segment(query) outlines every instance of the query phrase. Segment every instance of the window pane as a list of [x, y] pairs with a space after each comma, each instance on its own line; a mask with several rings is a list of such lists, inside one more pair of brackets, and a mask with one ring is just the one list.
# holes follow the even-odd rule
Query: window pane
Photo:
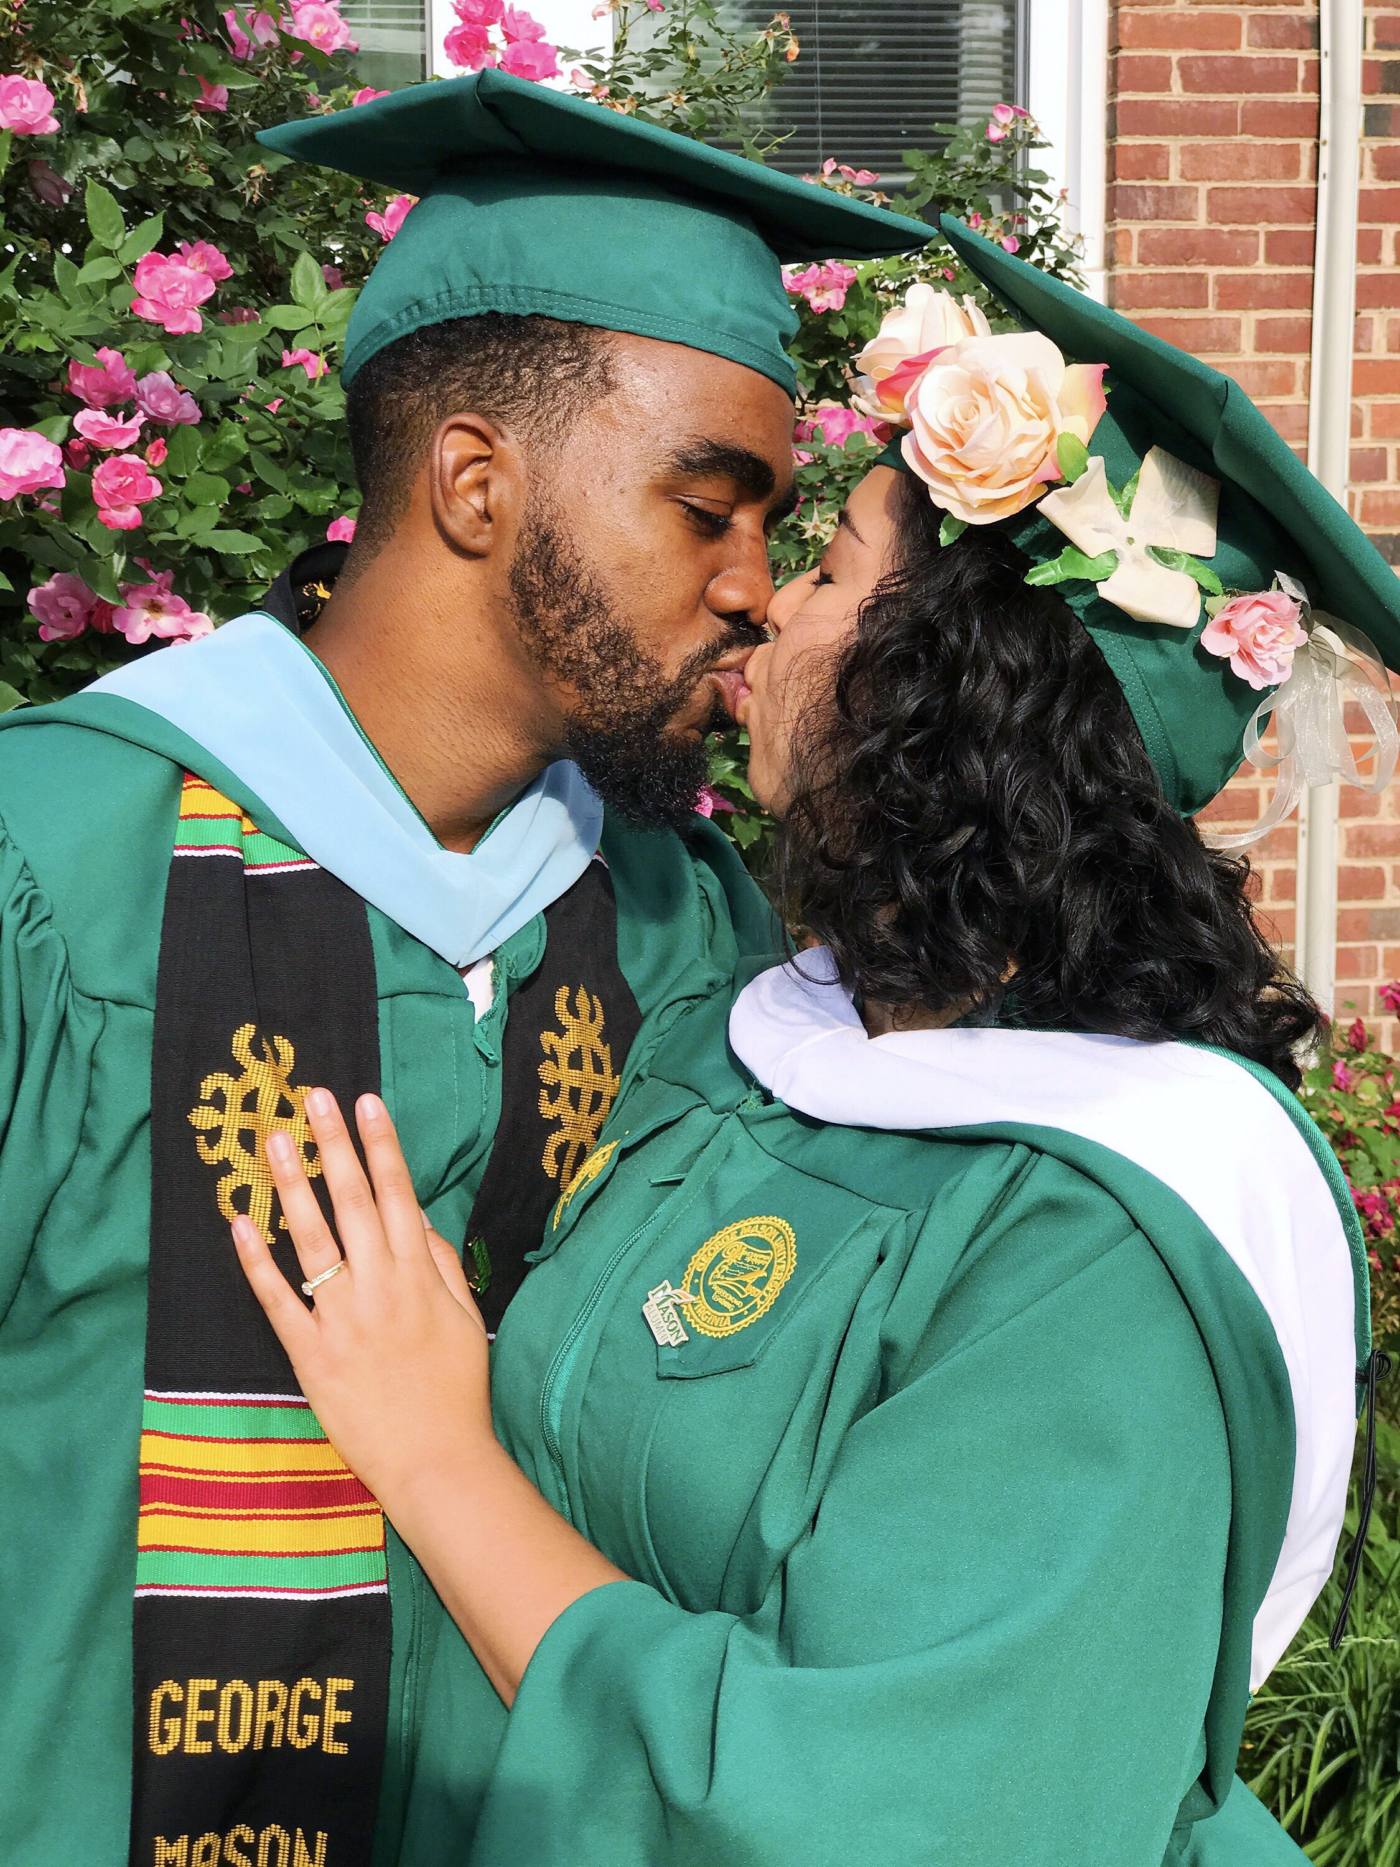
[[[978, 122], [996, 102], [1014, 99], [1018, 8], [1016, 0], [795, 0], [787, 9], [801, 44], [801, 56], [765, 104], [759, 121], [766, 129], [796, 128], [774, 161], [791, 172], [812, 171], [826, 156], [879, 171], [888, 183], [899, 179], [903, 149], [934, 146], [933, 123]], [[772, 16], [769, 4], [738, 0], [732, 12], [748, 30], [761, 30]]]
[[341, 11], [361, 49], [355, 59], [356, 69], [365, 84], [377, 89], [390, 89], [422, 80], [427, 74], [427, 0], [342, 0]]

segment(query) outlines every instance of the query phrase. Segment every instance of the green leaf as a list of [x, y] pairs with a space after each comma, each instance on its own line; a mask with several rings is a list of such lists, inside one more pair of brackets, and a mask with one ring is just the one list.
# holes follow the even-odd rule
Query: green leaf
[[71, 300], [77, 292], [80, 278], [79, 269], [70, 258], [60, 252], [54, 255], [54, 280], [57, 291], [67, 300]]
[[249, 456], [250, 464], [260, 479], [279, 493], [286, 493], [289, 486], [288, 476], [281, 466], [263, 450], [251, 449]]
[[89, 261], [77, 272], [77, 282], [83, 284], [122, 277], [123, 268], [116, 257], [104, 256]]
[[300, 305], [277, 305], [262, 309], [261, 316], [262, 324], [273, 329], [294, 332], [304, 329], [316, 322], [315, 314]]
[[202, 442], [195, 428], [189, 425], [180, 425], [170, 434], [168, 444], [167, 466], [172, 477], [180, 477], [192, 473], [200, 460], [202, 449]]
[[181, 490], [185, 498], [195, 506], [222, 506], [231, 495], [231, 486], [229, 481], [215, 474], [204, 472], [195, 472], [186, 479]]
[[120, 206], [111, 191], [91, 177], [86, 184], [85, 203], [87, 221], [93, 236], [99, 244], [111, 250], [118, 249], [125, 235], [125, 224]]
[[117, 257], [125, 264], [131, 264], [143, 257], [158, 245], [164, 231], [164, 216], [160, 212], [143, 221], [122, 241]]
[[69, 432], [70, 418], [66, 415], [61, 414], [53, 416], [33, 425], [33, 431], [40, 434], [53, 443], [60, 443], [66, 439]]
[[297, 256], [292, 273], [292, 295], [296, 304], [318, 311], [328, 297], [328, 290], [319, 264], [307, 253], [302, 253]]
[[0, 714], [6, 713], [27, 704], [25, 696], [7, 682], [0, 681]]
[[247, 555], [265, 548], [263, 541], [243, 531], [217, 529], [201, 536], [200, 543], [205, 546], [232, 555]]
[[0, 591], [11, 592], [14, 590], [14, 584], [0, 571]]
[[1140, 478], [1140, 468], [1130, 478], [1121, 489], [1116, 490], [1109, 484], [1109, 492], [1121, 516], [1126, 519], [1130, 517], [1133, 503], [1138, 489]]
[[1203, 589], [1214, 595], [1223, 594], [1223, 585], [1217, 574], [1208, 566], [1186, 553], [1172, 548], [1148, 546], [1149, 555], [1158, 563], [1171, 570], [1183, 572], [1189, 576]]
[[0, 131], [0, 177], [4, 174], [8, 162], [12, 144], [12, 133], [8, 130]]
[[957, 540], [967, 528], [966, 522], [949, 515], [945, 515], [940, 526], [939, 539], [940, 546], [947, 547]]
[[1101, 582], [1111, 576], [1118, 564], [1117, 552], [1111, 550], [1091, 558], [1072, 546], [1067, 546], [1057, 558], [1034, 566], [1024, 579], [1028, 585], [1037, 586], [1054, 585], [1066, 581], [1078, 581]]
[[1068, 433], [1061, 433], [1057, 445], [1057, 457], [1061, 472], [1068, 483], [1075, 483], [1087, 469], [1089, 458], [1087, 447], [1078, 437]]
[[119, 604], [121, 600], [115, 563], [109, 558], [96, 557], [84, 559], [81, 574], [97, 596], [112, 604]]

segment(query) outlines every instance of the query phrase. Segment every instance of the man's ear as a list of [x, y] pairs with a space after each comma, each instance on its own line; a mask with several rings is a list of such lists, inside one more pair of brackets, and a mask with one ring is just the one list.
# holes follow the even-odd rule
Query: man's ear
[[436, 430], [431, 453], [430, 490], [434, 521], [441, 534], [464, 555], [484, 559], [514, 537], [524, 499], [526, 469], [521, 450], [513, 438], [488, 418], [468, 412], [447, 417]]

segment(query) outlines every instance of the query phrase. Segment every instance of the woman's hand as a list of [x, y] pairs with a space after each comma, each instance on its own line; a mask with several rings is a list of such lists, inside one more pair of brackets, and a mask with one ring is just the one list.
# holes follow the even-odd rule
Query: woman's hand
[[303, 1277], [307, 1282], [340, 1265], [315, 1291], [310, 1311], [277, 1265], [257, 1226], [242, 1216], [232, 1226], [238, 1254], [248, 1280], [285, 1349], [304, 1393], [332, 1444], [390, 1514], [410, 1504], [416, 1492], [461, 1473], [497, 1445], [491, 1427], [487, 1335], [457, 1253], [429, 1228], [419, 1206], [388, 1110], [377, 1096], [363, 1095], [356, 1105], [357, 1123], [370, 1173], [367, 1179], [333, 1095], [322, 1088], [306, 1092], [306, 1110], [319, 1153], [341, 1243], [324, 1220], [295, 1145], [284, 1133], [270, 1136], [266, 1152]]

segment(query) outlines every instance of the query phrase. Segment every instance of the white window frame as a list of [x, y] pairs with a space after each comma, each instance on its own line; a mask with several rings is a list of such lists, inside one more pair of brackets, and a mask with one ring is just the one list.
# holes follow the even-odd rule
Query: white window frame
[[1067, 189], [1066, 228], [1083, 239], [1083, 271], [1090, 296], [1105, 300], [1107, 258], [1105, 236], [1107, 162], [1109, 30], [1109, 0], [1028, 0], [1028, 106], [1051, 146], [1036, 157], [1036, 164], [1050, 173], [1052, 189]]

